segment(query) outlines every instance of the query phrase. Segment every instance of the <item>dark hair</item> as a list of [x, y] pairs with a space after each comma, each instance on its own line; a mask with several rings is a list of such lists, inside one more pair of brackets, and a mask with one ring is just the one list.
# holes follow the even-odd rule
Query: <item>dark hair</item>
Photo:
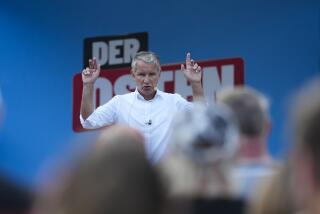
[[2, 173], [0, 173], [0, 213], [29, 213], [31, 209], [33, 203], [34, 195], [32, 191], [21, 184], [16, 182], [6, 175]]

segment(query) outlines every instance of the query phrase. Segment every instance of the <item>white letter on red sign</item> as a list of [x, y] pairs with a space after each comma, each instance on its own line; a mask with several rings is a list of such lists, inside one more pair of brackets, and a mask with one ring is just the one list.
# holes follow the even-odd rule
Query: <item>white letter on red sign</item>
[[131, 75], [130, 74], [126, 74], [126, 75], [121, 76], [115, 81], [114, 86], [115, 94], [118, 95], [125, 94], [132, 91], [129, 90], [135, 89], [136, 86], [134, 81]]
[[208, 102], [214, 102], [215, 97], [215, 93], [221, 89], [222, 87], [229, 86], [234, 86], [234, 65], [226, 65], [221, 67], [221, 81], [218, 74], [218, 72], [217, 67], [205, 67], [203, 70], [203, 84], [204, 92]]
[[[99, 106], [96, 106], [97, 100], [98, 99], [100, 100], [99, 105], [103, 105], [104, 104], [109, 100], [112, 98], [112, 86], [111, 82], [107, 79], [102, 77], [100, 77], [95, 81], [94, 88], [94, 94], [93, 105], [95, 109]], [[100, 91], [99, 96], [99, 97], [100, 98], [96, 97], [96, 91], [98, 90]]]

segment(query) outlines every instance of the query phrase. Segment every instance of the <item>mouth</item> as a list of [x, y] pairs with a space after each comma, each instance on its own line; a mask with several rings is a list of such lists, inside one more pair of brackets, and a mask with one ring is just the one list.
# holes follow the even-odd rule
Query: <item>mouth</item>
[[142, 89], [145, 90], [152, 90], [152, 87], [150, 86], [143, 86]]

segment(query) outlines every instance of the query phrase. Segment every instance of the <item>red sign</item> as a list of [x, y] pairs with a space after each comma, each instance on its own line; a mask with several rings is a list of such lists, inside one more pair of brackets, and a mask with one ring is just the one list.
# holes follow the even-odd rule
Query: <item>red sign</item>
[[[203, 73], [202, 82], [206, 99], [210, 102], [214, 102], [215, 98], [215, 93], [223, 87], [227, 86], [244, 85], [244, 61], [240, 58], [229, 58], [231, 59], [213, 60], [209, 60], [197, 62], [203, 68]], [[128, 93], [135, 90], [135, 83], [130, 73], [130, 67], [124, 68], [101, 70], [100, 75], [94, 86], [94, 99], [93, 101], [95, 108], [105, 103], [115, 95]], [[163, 65], [160, 79], [158, 83], [158, 88], [163, 91], [170, 93], [178, 93], [190, 101], [192, 100], [192, 90], [180, 69], [180, 64], [171, 64], [169, 65]], [[77, 132], [84, 130], [81, 125], [79, 117], [82, 93], [82, 78], [80, 72], [73, 77], [73, 130]]]

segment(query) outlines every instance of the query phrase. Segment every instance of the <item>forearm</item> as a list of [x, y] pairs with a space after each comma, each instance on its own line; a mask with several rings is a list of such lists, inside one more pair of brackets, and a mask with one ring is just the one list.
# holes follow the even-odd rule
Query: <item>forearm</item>
[[191, 83], [192, 90], [193, 96], [193, 100], [196, 101], [200, 101], [204, 99], [204, 94], [202, 84], [201, 82], [193, 82], [195, 83]]
[[84, 120], [88, 118], [92, 113], [94, 110], [93, 102], [94, 84], [92, 83], [85, 83], [87, 84], [83, 84], [82, 98], [81, 103], [81, 107], [80, 112]]

